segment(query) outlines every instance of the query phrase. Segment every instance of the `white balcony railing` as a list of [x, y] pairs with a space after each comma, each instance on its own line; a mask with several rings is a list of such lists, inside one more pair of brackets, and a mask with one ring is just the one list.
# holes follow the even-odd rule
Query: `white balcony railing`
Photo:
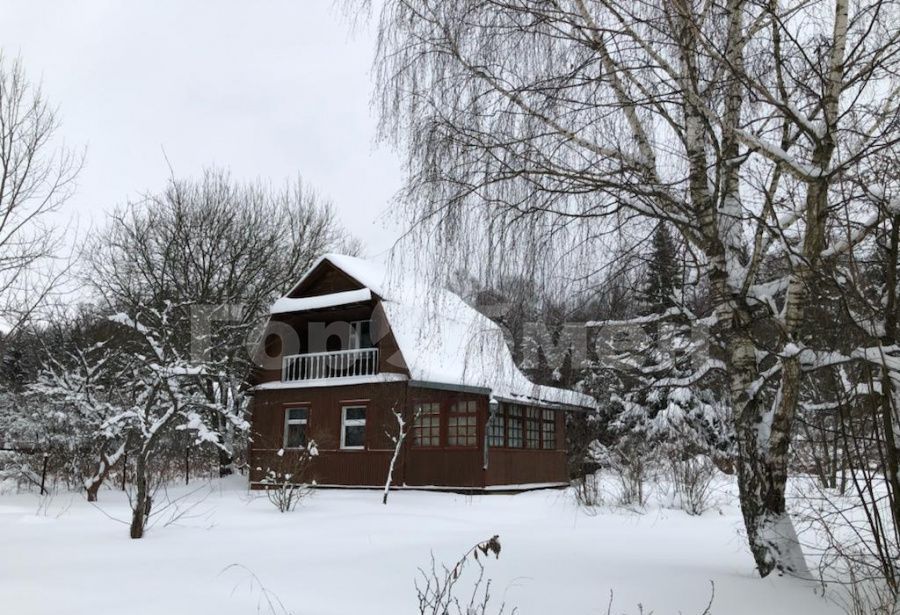
[[378, 348], [373, 348], [348, 350], [283, 356], [282, 381], [289, 382], [333, 378], [352, 377], [374, 375], [378, 370]]

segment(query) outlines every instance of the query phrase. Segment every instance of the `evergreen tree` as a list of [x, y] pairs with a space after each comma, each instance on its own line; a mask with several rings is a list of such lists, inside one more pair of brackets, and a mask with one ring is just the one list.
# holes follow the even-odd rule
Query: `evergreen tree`
[[652, 250], [647, 265], [644, 283], [640, 293], [643, 315], [659, 313], [675, 306], [681, 290], [681, 268], [678, 261], [679, 255], [679, 249], [665, 223], [659, 223], [654, 230], [651, 246]]

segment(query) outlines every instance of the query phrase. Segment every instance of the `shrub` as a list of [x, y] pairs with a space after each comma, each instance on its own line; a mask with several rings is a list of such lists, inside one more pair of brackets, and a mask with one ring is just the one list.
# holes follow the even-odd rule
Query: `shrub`
[[267, 467], [265, 476], [260, 482], [263, 486], [268, 500], [282, 513], [294, 510], [299, 502], [309, 494], [311, 481], [310, 472], [311, 461], [318, 453], [315, 443], [311, 441], [307, 447], [296, 452], [292, 451], [287, 453], [282, 449], [278, 451], [276, 467]]

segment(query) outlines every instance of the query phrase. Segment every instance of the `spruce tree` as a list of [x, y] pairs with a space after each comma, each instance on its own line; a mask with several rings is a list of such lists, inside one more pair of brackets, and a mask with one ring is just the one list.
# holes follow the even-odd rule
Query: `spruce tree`
[[678, 248], [665, 223], [659, 223], [654, 230], [644, 283], [640, 293], [643, 315], [662, 312], [675, 306], [677, 296], [681, 287], [681, 268], [678, 261]]

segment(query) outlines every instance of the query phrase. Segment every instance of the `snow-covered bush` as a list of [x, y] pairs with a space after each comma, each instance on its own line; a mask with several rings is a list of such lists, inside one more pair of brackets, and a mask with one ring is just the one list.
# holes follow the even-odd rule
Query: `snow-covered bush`
[[264, 477], [260, 482], [269, 501], [282, 513], [293, 511], [301, 500], [310, 493], [312, 480], [310, 473], [311, 462], [318, 454], [318, 449], [314, 441], [310, 441], [306, 447], [297, 451], [286, 451], [282, 448], [277, 452], [275, 466], [266, 468]]

